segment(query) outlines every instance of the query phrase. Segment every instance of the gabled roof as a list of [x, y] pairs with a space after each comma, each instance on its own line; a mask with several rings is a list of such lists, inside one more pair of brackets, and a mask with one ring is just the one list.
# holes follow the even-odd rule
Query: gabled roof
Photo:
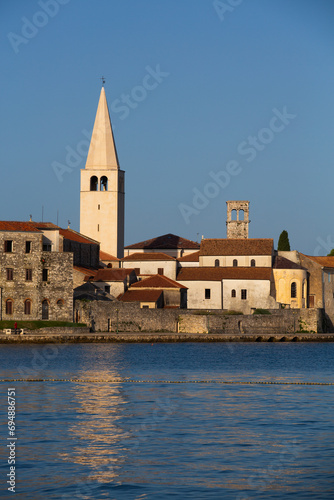
[[195, 249], [199, 249], [199, 244], [195, 242], [178, 236], [170, 233], [154, 238], [147, 240], [125, 247], [127, 249]]
[[65, 229], [59, 228], [59, 233], [66, 239], [74, 241], [81, 243], [98, 245], [100, 243], [99, 242], [77, 232], [71, 229]]
[[200, 251], [198, 251], [193, 253], [192, 253], [176, 259], [178, 260], [176, 261], [183, 262], [199, 262], [199, 259]]
[[313, 261], [318, 263], [319, 264], [323, 267], [332, 268], [334, 268], [334, 256], [322, 256], [316, 257], [318, 256], [312, 256], [304, 255], [304, 256]]
[[111, 282], [113, 281], [117, 282], [120, 281], [124, 281], [131, 273], [135, 273], [133, 269], [129, 269], [109, 268], [105, 268], [103, 269], [99, 269], [93, 280], [94, 282], [101, 281]]
[[117, 153], [115, 145], [108, 107], [104, 87], [102, 87], [99, 101], [91, 140], [85, 168], [88, 169], [119, 169], [119, 165]]
[[162, 275], [153, 275], [152, 277], [146, 278], [131, 285], [131, 289], [136, 288], [158, 288], [163, 289], [170, 288], [181, 289], [181, 288], [185, 289], [186, 287], [167, 277]]
[[304, 269], [302, 266], [284, 257], [280, 256], [276, 256], [275, 259], [273, 267], [275, 269]]
[[186, 267], [180, 269], [177, 278], [178, 281], [220, 281], [224, 279], [247, 280], [270, 280], [272, 271], [272, 267], [198, 267], [194, 268]]
[[123, 261], [166, 261], [168, 260], [175, 261], [175, 258], [168, 255], [164, 253], [158, 252], [137, 252], [132, 254], [121, 259]]
[[30, 222], [10, 221], [0, 221], [0, 231], [24, 232], [40, 232], [40, 231], [35, 223]]
[[87, 267], [77, 266], [73, 266], [73, 269], [83, 274], [87, 279], [91, 276], [95, 276], [97, 274], [98, 270], [99, 269], [85, 268]]
[[29, 223], [35, 226], [39, 229], [60, 229], [60, 227], [54, 224], [55, 223], [47, 222], [40, 222], [28, 221]]
[[204, 239], [201, 241], [200, 252], [200, 256], [245, 256], [250, 255], [254, 256], [267, 255], [272, 255], [273, 249], [273, 239], [233, 239], [229, 238], [227, 239]]
[[159, 290], [144, 290], [146, 289], [131, 290], [131, 289], [127, 291], [122, 295], [118, 297], [118, 300], [125, 302], [152, 302], [156, 303], [160, 297], [163, 291]]
[[103, 261], [118, 261], [121, 260], [112, 255], [101, 250], [100, 251], [100, 260]]

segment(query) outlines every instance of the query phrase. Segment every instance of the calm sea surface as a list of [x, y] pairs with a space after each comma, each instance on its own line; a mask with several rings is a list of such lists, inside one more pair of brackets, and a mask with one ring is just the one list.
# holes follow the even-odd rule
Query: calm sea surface
[[[142, 500], [175, 498], [180, 499], [222, 499], [226, 500], [269, 499], [334, 499], [334, 385], [321, 385], [334, 382], [334, 343], [281, 343], [211, 344], [188, 343], [183, 344], [92, 344], [46, 345], [0, 345], [1, 440], [0, 459], [0, 497], [24, 499], [125, 499]], [[14, 386], [16, 394], [16, 494], [7, 491], [8, 456], [7, 391]], [[5, 382], [4, 379], [28, 378], [49, 380], [28, 382]]]

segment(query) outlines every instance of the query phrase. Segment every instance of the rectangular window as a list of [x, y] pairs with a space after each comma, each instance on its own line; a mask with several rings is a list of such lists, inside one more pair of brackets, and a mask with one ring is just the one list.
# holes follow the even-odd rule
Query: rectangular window
[[6, 277], [7, 281], [9, 281], [13, 280], [13, 269], [11, 268], [7, 268], [6, 271]]
[[110, 285], [105, 285], [105, 292], [106, 292], [110, 294]]
[[164, 268], [158, 268], [158, 274], [160, 275], [164, 275]]
[[98, 210], [100, 210], [100, 204], [98, 204]]
[[97, 230], [99, 233], [99, 223], [97, 226]]
[[332, 282], [331, 281], [331, 275], [332, 274], [328, 273], [328, 283]]
[[241, 298], [242, 300], [246, 300], [247, 298], [247, 291], [246, 289], [242, 289], [241, 292]]
[[13, 241], [11, 240], [5, 240], [4, 245], [4, 251], [7, 253], [11, 253], [13, 250]]
[[44, 281], [44, 282], [48, 281], [48, 269], [43, 269], [42, 274], [42, 281]]
[[46, 251], [51, 252], [51, 244], [43, 244], [43, 251]]
[[205, 299], [210, 299], [211, 297], [211, 289], [205, 289]]
[[31, 253], [31, 241], [26, 241], [25, 244], [25, 252], [26, 254]]
[[32, 281], [32, 269], [28, 269], [27, 267], [26, 272], [26, 281]]
[[6, 314], [8, 315], [12, 315], [13, 313], [13, 303], [9, 298], [6, 302]]

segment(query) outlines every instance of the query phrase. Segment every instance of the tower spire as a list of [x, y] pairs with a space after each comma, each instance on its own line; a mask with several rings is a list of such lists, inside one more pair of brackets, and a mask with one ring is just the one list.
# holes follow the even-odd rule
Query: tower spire
[[[95, 121], [88, 154], [85, 169], [119, 169], [119, 164], [110, 118], [105, 92], [104, 86], [102, 86]], [[103, 85], [105, 80], [103, 79]]]

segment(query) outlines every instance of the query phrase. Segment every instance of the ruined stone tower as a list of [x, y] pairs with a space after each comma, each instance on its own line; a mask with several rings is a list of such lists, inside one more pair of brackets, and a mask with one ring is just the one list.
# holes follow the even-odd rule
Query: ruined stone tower
[[249, 223], [249, 201], [227, 201], [227, 219], [226, 223], [227, 229], [227, 238], [248, 239]]
[[85, 169], [81, 170], [80, 215], [80, 233], [100, 242], [101, 250], [119, 258], [123, 257], [124, 249], [124, 171], [120, 169], [112, 129], [104, 87], [102, 87]]

